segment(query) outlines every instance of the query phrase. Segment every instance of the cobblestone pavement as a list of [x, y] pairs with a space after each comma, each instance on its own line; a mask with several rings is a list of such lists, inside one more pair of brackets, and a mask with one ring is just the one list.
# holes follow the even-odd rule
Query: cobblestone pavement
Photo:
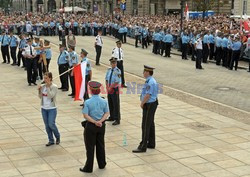
[[[0, 152], [0, 177], [14, 176], [35, 177], [47, 176], [52, 177], [58, 176], [67, 177], [87, 176], [92, 177], [119, 176], [152, 177], [156, 176], [179, 177], [250, 177], [250, 126], [243, 123], [196, 106], [191, 105], [162, 94], [159, 97], [160, 104], [157, 111], [155, 120], [156, 124], [156, 136], [157, 144], [155, 149], [142, 154], [134, 154], [130, 151], [138, 146], [141, 135], [141, 110], [139, 104], [139, 94], [126, 94], [127, 90], [123, 90], [121, 97], [121, 108], [122, 120], [120, 126], [113, 126], [107, 122], [106, 131], [106, 143], [107, 167], [103, 170], [99, 170], [95, 160], [94, 174], [84, 174], [78, 171], [85, 161], [85, 151], [80, 123], [82, 119], [81, 110], [79, 106], [80, 102], [75, 102], [63, 92], [58, 91], [58, 112], [57, 121], [59, 130], [61, 134], [61, 144], [48, 147], [44, 147], [47, 139], [40, 111], [40, 103], [35, 86], [27, 87], [26, 74], [23, 69], [1, 63], [0, 68]], [[137, 58], [133, 58], [129, 47], [125, 46], [126, 56], [130, 61], [142, 60], [157, 68], [157, 72], [164, 72], [160, 69], [164, 62], [168, 75], [165, 76], [168, 83], [175, 78], [181, 80], [180, 76], [191, 75], [186, 77], [190, 86], [195, 85], [195, 74], [197, 78], [197, 84], [203, 78], [209, 78], [216, 73], [229, 76], [236, 77], [248, 77], [242, 72], [229, 72], [209, 64], [205, 66], [206, 70], [202, 71], [192, 70], [192, 63], [188, 61], [183, 62], [174, 57], [170, 59], [157, 58], [147, 52], [135, 53]], [[102, 66], [98, 67], [93, 67], [93, 79], [104, 83], [106, 67]], [[51, 70], [55, 77], [58, 73], [56, 61], [58, 55], [57, 48], [53, 45], [53, 58], [51, 64]], [[142, 64], [135, 63], [131, 70], [141, 75], [143, 68]], [[136, 81], [141, 84], [145, 81], [132, 75], [127, 75], [127, 82]], [[175, 69], [169, 66], [173, 62], [182, 74], [177, 73], [170, 75], [170, 71]], [[94, 56], [91, 52], [93, 43], [81, 42], [90, 51], [90, 57]], [[109, 59], [108, 52], [104, 52], [103, 62]], [[133, 64], [126, 61], [124, 66], [128, 69]], [[126, 137], [128, 145], [123, 147], [124, 134]], [[112, 41], [104, 40], [106, 46]], [[59, 80], [53, 81], [60, 87]]]
[[[250, 73], [246, 72], [246, 70], [230, 71], [224, 68], [217, 66], [213, 63], [203, 64], [204, 70], [195, 70], [195, 62], [189, 61], [181, 60], [180, 56], [172, 55], [172, 58], [167, 58], [153, 55], [150, 50], [144, 50], [140, 48], [136, 48], [130, 45], [122, 45], [125, 54], [124, 63], [125, 71], [140, 76], [142, 72], [142, 66], [145, 64], [150, 65], [156, 68], [155, 72], [155, 76], [159, 82], [167, 86], [202, 97], [246, 111], [250, 112], [250, 96], [249, 92], [250, 80]], [[95, 59], [95, 54], [94, 43], [95, 39], [92, 35], [91, 37], [77, 37], [77, 45], [76, 50], [79, 52], [81, 48], [85, 48], [89, 52], [89, 56], [91, 59]], [[101, 58], [101, 63], [108, 64], [112, 49], [115, 47], [115, 40], [109, 37], [103, 37], [104, 45]], [[52, 42], [58, 44], [59, 42], [57, 37], [48, 37]]]

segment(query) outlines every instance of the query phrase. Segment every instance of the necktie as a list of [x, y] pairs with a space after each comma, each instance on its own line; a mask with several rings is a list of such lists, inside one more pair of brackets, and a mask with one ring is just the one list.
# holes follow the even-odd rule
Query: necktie
[[121, 59], [121, 55], [120, 48], [119, 49], [119, 61]]
[[101, 44], [103, 44], [102, 38], [100, 36]]
[[111, 85], [111, 81], [113, 72], [113, 70], [112, 68], [109, 80], [109, 85]]
[[32, 47], [30, 45], [30, 55], [33, 55], [32, 51]]
[[5, 35], [4, 35], [2, 39], [2, 42], [1, 42], [3, 45]]
[[62, 53], [63, 52], [61, 52], [58, 58], [58, 63], [59, 65], [59, 60]]

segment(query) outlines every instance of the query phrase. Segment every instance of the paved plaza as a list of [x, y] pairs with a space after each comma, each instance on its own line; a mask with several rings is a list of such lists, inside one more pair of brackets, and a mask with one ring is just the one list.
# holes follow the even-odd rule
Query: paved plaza
[[[40, 111], [40, 101], [37, 95], [37, 86], [28, 87], [24, 70], [15, 66], [0, 64], [0, 70], [0, 166], [0, 177], [14, 176], [35, 177], [47, 176], [52, 177], [56, 176], [69, 177], [85, 176], [94, 177], [122, 176], [127, 177], [133, 176], [138, 177], [157, 177], [161, 176], [172, 177], [250, 177], [250, 125], [234, 117], [230, 118], [201, 105], [188, 103], [183, 99], [176, 99], [177, 96], [165, 94], [159, 94], [159, 106], [157, 110], [155, 119], [156, 125], [156, 149], [140, 154], [134, 154], [130, 152], [137, 147], [141, 136], [141, 111], [138, 93], [131, 94], [126, 88], [121, 96], [121, 124], [113, 127], [110, 122], [107, 123], [105, 136], [106, 144], [107, 167], [103, 170], [99, 170], [95, 159], [94, 172], [90, 174], [79, 173], [79, 167], [83, 166], [86, 159], [82, 134], [83, 130], [80, 124], [82, 120], [80, 102], [75, 102], [64, 92], [58, 91], [57, 100], [58, 112], [57, 123], [61, 136], [61, 144], [45, 148], [47, 137]], [[236, 108], [248, 115], [250, 110], [249, 91], [249, 74], [245, 70], [233, 71], [226, 70], [213, 64], [204, 65], [205, 70], [197, 71], [191, 61], [184, 61], [174, 55], [171, 59], [153, 55], [150, 50], [135, 49], [132, 45], [124, 45], [125, 59], [126, 81], [141, 84], [145, 81], [141, 78], [144, 64], [156, 67], [155, 78], [161, 83], [167, 86], [162, 89], [165, 93], [171, 88], [190, 93], [190, 98], [194, 95], [216, 101]], [[97, 68], [92, 61], [93, 71], [93, 80], [104, 83], [105, 74], [112, 49], [116, 40], [105, 37], [101, 61], [102, 65]], [[89, 52], [89, 59], [95, 58], [94, 47], [94, 37], [77, 37], [77, 52], [83, 47]], [[53, 56], [50, 67], [55, 77], [58, 73], [56, 61], [59, 53], [58, 46], [52, 44]], [[59, 44], [57, 36], [49, 39], [55, 44]], [[228, 91], [215, 88], [228, 87], [233, 88]], [[59, 79], [53, 81], [59, 86]], [[233, 107], [226, 107], [235, 111]], [[127, 145], [123, 145], [126, 138]]]

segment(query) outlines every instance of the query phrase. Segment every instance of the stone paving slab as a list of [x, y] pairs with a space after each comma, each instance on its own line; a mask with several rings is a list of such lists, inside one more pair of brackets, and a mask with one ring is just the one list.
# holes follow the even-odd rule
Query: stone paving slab
[[[93, 174], [82, 174], [79, 170], [86, 160], [85, 150], [80, 123], [82, 119], [80, 102], [75, 102], [63, 92], [58, 91], [58, 111], [57, 122], [62, 138], [61, 144], [49, 147], [45, 147], [47, 139], [40, 111], [40, 101], [37, 95], [37, 86], [28, 87], [26, 81], [26, 74], [23, 69], [5, 64], [0, 64], [0, 130], [1, 134], [0, 141], [0, 176], [22, 176], [26, 177], [47, 176], [59, 176], [63, 177], [82, 176], [98, 177], [109, 176], [140, 177], [144, 176], [189, 177], [233, 177], [237, 176], [246, 177], [250, 175], [249, 166], [250, 149], [249, 145], [250, 135], [250, 126], [244, 123], [210, 111], [161, 94], [159, 98], [160, 104], [156, 113], [156, 149], [148, 151], [142, 154], [134, 154], [130, 151], [138, 146], [141, 136], [141, 112], [138, 94], [126, 94], [127, 90], [123, 90], [121, 97], [121, 110], [122, 118], [121, 125], [115, 127], [108, 123], [106, 129], [106, 142], [107, 168], [99, 171], [96, 160]], [[104, 83], [106, 67], [102, 66], [98, 67], [93, 66], [93, 79]], [[51, 64], [51, 70], [55, 77], [58, 73], [56, 62], [58, 54], [57, 47], [53, 46], [53, 56]], [[128, 75], [127, 80], [143, 83], [141, 79], [132, 75]], [[125, 132], [129, 146], [123, 146], [123, 138]], [[53, 81], [59, 86], [59, 80]]]

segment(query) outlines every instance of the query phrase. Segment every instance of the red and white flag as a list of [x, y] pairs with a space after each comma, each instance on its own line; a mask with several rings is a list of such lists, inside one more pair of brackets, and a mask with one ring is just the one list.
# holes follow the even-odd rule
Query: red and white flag
[[75, 102], [77, 100], [82, 100], [85, 92], [85, 83], [86, 85], [85, 81], [86, 69], [87, 62], [81, 62], [81, 63], [74, 67], [73, 71], [74, 75], [75, 85], [75, 100], [74, 98]]
[[185, 15], [187, 22], [189, 19], [189, 10], [187, 2], [186, 3], [185, 11]]

